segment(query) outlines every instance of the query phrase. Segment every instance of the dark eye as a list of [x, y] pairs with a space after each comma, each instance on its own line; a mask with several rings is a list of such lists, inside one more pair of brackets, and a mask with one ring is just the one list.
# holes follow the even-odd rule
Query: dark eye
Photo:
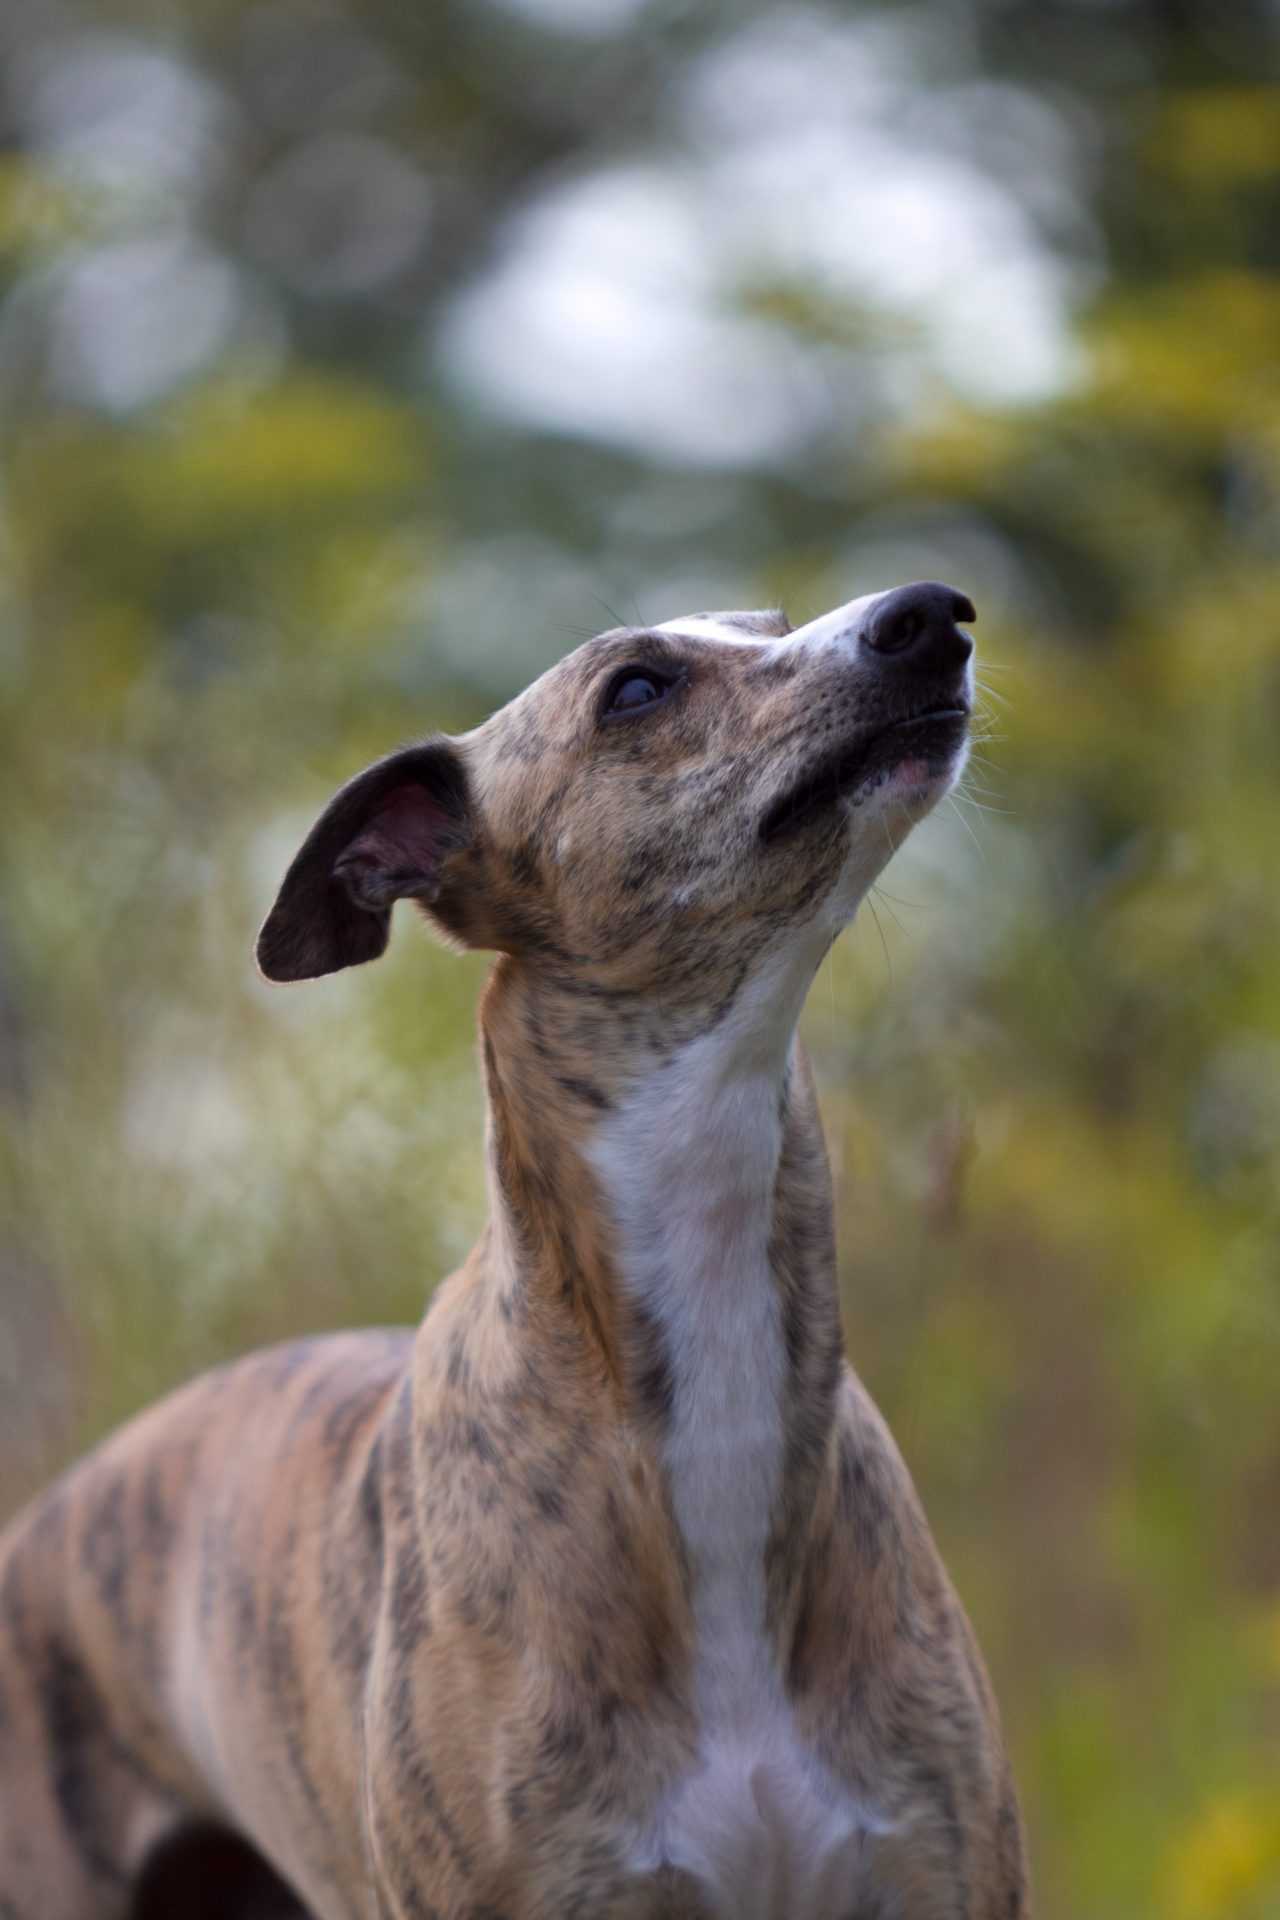
[[673, 683], [666, 676], [648, 668], [629, 666], [617, 673], [609, 684], [601, 711], [604, 716], [631, 714], [661, 702], [671, 690]]

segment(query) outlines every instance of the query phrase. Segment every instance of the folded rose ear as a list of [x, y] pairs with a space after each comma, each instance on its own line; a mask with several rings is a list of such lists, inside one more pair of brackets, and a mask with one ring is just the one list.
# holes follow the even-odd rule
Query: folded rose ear
[[266, 979], [279, 982], [313, 978], [378, 957], [387, 947], [392, 906], [397, 898], [414, 897], [433, 907], [439, 898], [443, 863], [469, 839], [469, 801], [465, 768], [456, 746], [442, 738], [405, 749], [362, 771], [334, 796], [294, 859], [258, 937], [255, 956]]

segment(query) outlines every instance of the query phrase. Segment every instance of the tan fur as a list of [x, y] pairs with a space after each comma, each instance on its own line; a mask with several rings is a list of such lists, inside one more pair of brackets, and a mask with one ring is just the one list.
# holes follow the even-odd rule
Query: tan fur
[[[637, 1086], [731, 1016], [759, 969], [819, 912], [852, 859], [859, 888], [942, 787], [933, 773], [903, 785], [885, 730], [920, 708], [923, 669], [887, 668], [862, 647], [786, 646], [784, 622], [757, 616], [740, 647], [682, 633], [614, 633], [589, 642], [472, 735], [391, 760], [340, 795], [295, 863], [262, 942], [268, 972], [315, 973], [380, 951], [393, 898], [416, 896], [450, 937], [500, 950], [479, 1017], [489, 1107], [490, 1219], [468, 1263], [438, 1288], [419, 1331], [336, 1336], [270, 1350], [198, 1380], [120, 1430], [16, 1521], [0, 1544], [0, 1920], [113, 1920], [128, 1913], [284, 1913], [285, 1907], [163, 1905], [155, 1862], [175, 1835], [242, 1834], [319, 1920], [707, 1920], [729, 1909], [673, 1863], [637, 1864], [658, 1810], [701, 1763], [694, 1624], [696, 1558], [679, 1531], [661, 1443], [679, 1357], [621, 1272], [618, 1231], [592, 1143]], [[791, 1727], [820, 1780], [877, 1810], [832, 1920], [1016, 1920], [1028, 1911], [1018, 1810], [985, 1672], [891, 1436], [841, 1356], [827, 1167], [808, 1067], [781, 1034], [781, 1145], [770, 1203], [770, 1271], [787, 1348], [782, 1459], [762, 1572], [767, 1640]], [[866, 777], [768, 842], [759, 833], [770, 805], [845, 740], [860, 748]], [[601, 722], [602, 688], [631, 661], [685, 676], [658, 711]]]

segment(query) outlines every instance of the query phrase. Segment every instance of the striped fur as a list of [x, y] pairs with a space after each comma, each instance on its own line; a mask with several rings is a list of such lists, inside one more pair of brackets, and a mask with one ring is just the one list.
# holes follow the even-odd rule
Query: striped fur
[[[995, 1709], [982, 1665], [891, 1436], [841, 1354], [828, 1174], [813, 1088], [793, 1031], [812, 973], [894, 845], [958, 774], [964, 730], [918, 720], [932, 704], [969, 697], [966, 664], [886, 662], [864, 644], [870, 595], [792, 635], [779, 615], [713, 615], [589, 641], [471, 735], [394, 754], [337, 795], [292, 866], [259, 947], [268, 974], [298, 978], [380, 953], [394, 899], [412, 896], [446, 937], [499, 951], [479, 1017], [488, 1102], [489, 1220], [469, 1261], [439, 1287], [418, 1331], [347, 1334], [274, 1348], [199, 1379], [117, 1432], [17, 1519], [0, 1542], [0, 1920], [102, 1920], [309, 1915], [330, 1920], [1018, 1920], [1028, 1912], [1020, 1821]], [[608, 713], [609, 692], [630, 669], [656, 676], [652, 709]]]

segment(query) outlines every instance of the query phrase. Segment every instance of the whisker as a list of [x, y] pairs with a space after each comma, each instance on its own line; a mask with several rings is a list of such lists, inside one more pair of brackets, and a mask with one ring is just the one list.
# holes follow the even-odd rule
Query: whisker
[[885, 905], [888, 913], [905, 938], [914, 940], [914, 936], [908, 932], [902, 921], [889, 903], [889, 897], [876, 885], [871, 890]]
[[1007, 818], [1017, 817], [1013, 810], [990, 800], [981, 800], [977, 796], [978, 789], [960, 793], [959, 797], [965, 799], [980, 813]]
[[1002, 789], [992, 786], [988, 786], [978, 781], [969, 779], [967, 769], [966, 774], [961, 783], [962, 789], [967, 793], [982, 793], [999, 798], [1005, 797]]
[[988, 702], [1005, 711], [1010, 710], [1014, 704], [1008, 695], [977, 682], [974, 687], [978, 695], [977, 711], [982, 712]]
[[890, 982], [893, 978], [893, 969], [891, 956], [881, 923], [875, 907], [874, 901], [868, 894], [867, 904], [871, 912], [877, 928], [885, 958]]
[[625, 628], [633, 624], [623, 619], [612, 606], [596, 593], [592, 592], [591, 596], [613, 622], [615, 626]]
[[973, 750], [970, 755], [966, 770], [966, 777], [969, 770], [974, 769], [979, 770], [994, 779], [1000, 778], [1003, 770], [984, 754]]
[[881, 883], [876, 883], [876, 890], [881, 897], [887, 901], [892, 901], [910, 911], [922, 911], [923, 903], [906, 900], [902, 897], [888, 894]]
[[971, 824], [960, 810], [959, 801], [961, 796], [957, 793], [947, 796], [957, 819], [973, 841], [982, 859], [984, 868], [987, 864], [986, 853]]

